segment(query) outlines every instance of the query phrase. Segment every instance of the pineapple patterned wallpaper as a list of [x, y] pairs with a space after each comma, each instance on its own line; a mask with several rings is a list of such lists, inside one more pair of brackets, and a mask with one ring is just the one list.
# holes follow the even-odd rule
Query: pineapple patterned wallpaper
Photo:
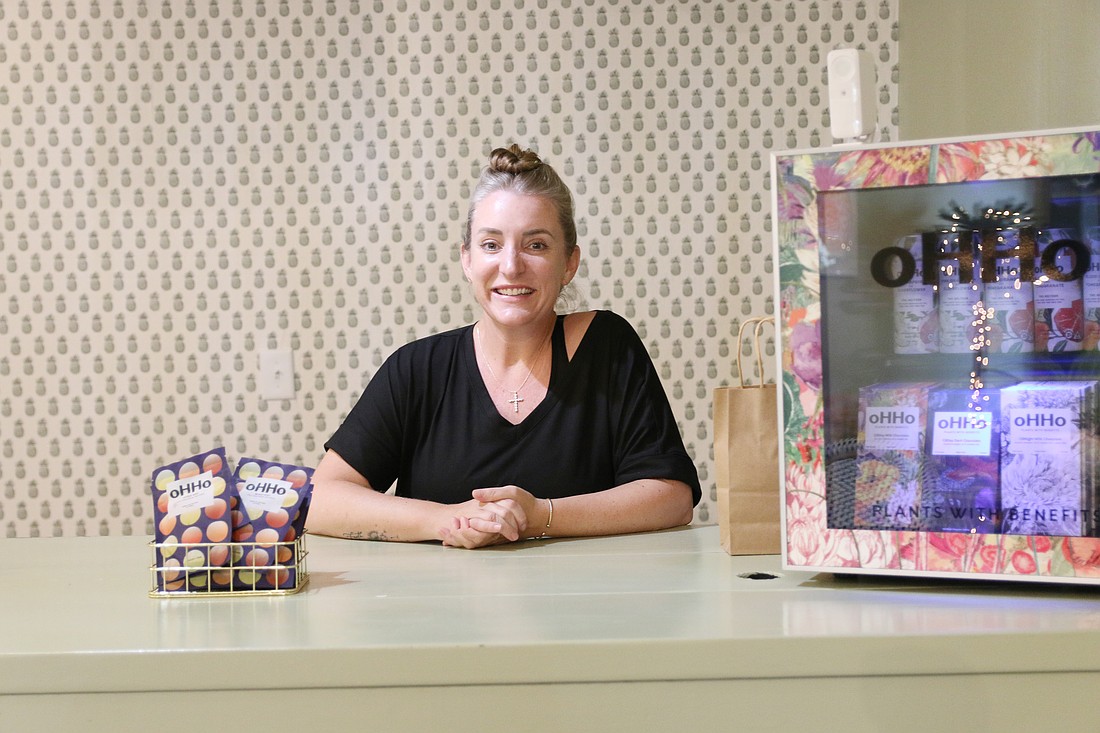
[[[230, 453], [315, 465], [327, 439], [385, 356], [406, 340], [470, 322], [477, 316], [457, 266], [457, 245], [469, 190], [490, 148], [515, 141], [539, 150], [575, 188], [584, 258], [573, 306], [614, 309], [636, 325], [663, 379], [705, 487], [695, 522], [714, 522], [710, 403], [713, 388], [731, 381], [738, 319], [773, 312], [768, 165], [773, 149], [829, 145], [825, 56], [833, 47], [867, 47], [877, 60], [880, 141], [896, 136], [897, 0], [619, 0], [4, 0], [0, 5], [0, 537], [150, 534], [149, 476], [154, 467], [221, 444]], [[292, 399], [265, 400], [258, 390], [260, 351], [292, 349], [296, 390]]]

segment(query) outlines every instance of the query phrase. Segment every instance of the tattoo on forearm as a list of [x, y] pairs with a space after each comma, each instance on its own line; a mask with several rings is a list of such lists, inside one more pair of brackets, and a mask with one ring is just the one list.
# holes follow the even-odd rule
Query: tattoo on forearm
[[343, 533], [342, 537], [349, 539], [379, 541], [388, 541], [392, 538], [384, 532], [375, 530], [365, 532], [356, 530]]

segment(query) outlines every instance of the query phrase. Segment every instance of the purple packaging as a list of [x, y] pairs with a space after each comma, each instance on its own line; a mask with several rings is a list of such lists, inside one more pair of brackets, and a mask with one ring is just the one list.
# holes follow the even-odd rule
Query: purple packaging
[[312, 487], [313, 468], [251, 458], [241, 458], [238, 462], [232, 484], [238, 501], [233, 511], [234, 567], [233, 588], [239, 590], [286, 590], [295, 588], [301, 579], [297, 575], [299, 559], [296, 542], [304, 530]]
[[220, 447], [155, 469], [152, 474], [151, 489], [154, 504], [157, 589], [161, 591], [182, 591], [205, 590], [215, 582], [228, 580], [228, 571], [222, 569], [230, 560], [229, 540], [230, 536], [230, 475], [224, 448]]
[[1094, 439], [1098, 383], [1094, 380], [1078, 381], [1028, 381], [1002, 390], [1002, 411], [1001, 496], [1003, 519], [1002, 532], [1008, 534], [1082, 536], [1096, 533], [1096, 452]]
[[929, 393], [936, 383], [930, 382], [884, 383], [861, 387], [859, 393], [855, 494], [853, 526], [862, 529], [888, 529], [913, 530], [921, 528], [925, 512], [922, 483], [925, 435]]
[[999, 465], [1000, 443], [999, 391], [995, 389], [972, 390], [959, 388], [938, 387], [929, 394], [927, 442], [928, 469], [924, 489], [924, 500], [929, 509], [925, 529], [931, 531], [978, 533], [995, 533], [999, 531], [1000, 519]]

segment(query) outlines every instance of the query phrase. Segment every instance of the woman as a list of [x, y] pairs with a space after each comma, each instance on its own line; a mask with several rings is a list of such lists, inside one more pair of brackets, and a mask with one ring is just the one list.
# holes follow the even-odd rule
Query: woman
[[[460, 255], [463, 271], [483, 314], [474, 325], [420, 339], [398, 349], [371, 380], [354, 409], [325, 446], [327, 451], [316, 470], [308, 524], [311, 532], [343, 537], [398, 541], [441, 541], [444, 545], [472, 548], [544, 536], [602, 535], [660, 529], [689, 523], [700, 493], [697, 471], [685, 450], [666, 397], [642, 343], [626, 321], [607, 311], [556, 315], [555, 305], [561, 292], [576, 274], [580, 259], [570, 191], [554, 171], [533, 152], [515, 147], [494, 150], [471, 199]], [[383, 493], [397, 480], [395, 494]]]

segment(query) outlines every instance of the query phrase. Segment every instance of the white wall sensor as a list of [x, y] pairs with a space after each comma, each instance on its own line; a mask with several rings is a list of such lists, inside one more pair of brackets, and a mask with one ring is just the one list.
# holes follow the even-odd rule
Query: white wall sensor
[[831, 50], [827, 56], [828, 91], [831, 135], [837, 139], [861, 138], [873, 133], [877, 121], [876, 116], [875, 90], [876, 78], [873, 59], [868, 52], [853, 48]]

